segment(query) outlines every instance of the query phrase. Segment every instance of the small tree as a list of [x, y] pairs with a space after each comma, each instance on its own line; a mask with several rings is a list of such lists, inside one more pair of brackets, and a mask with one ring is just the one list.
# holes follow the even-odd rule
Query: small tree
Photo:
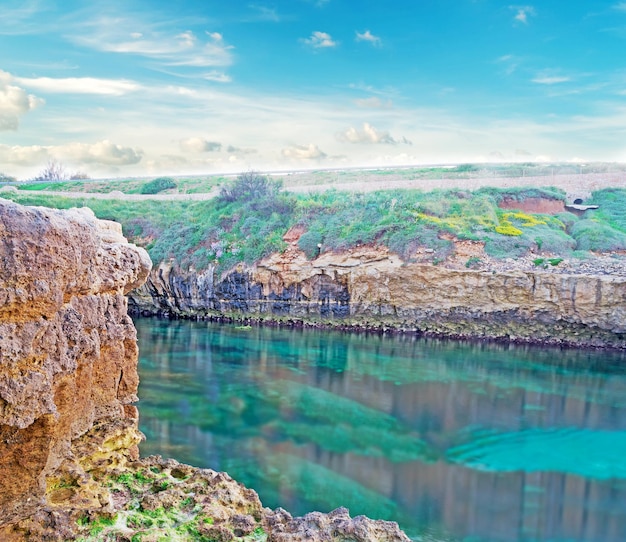
[[249, 171], [241, 174], [232, 182], [222, 187], [220, 191], [219, 198], [226, 202], [243, 201], [254, 201], [277, 195], [282, 185], [281, 181], [271, 180], [267, 177], [253, 171]]
[[64, 181], [69, 179], [69, 175], [64, 166], [60, 163], [56, 161], [51, 159], [48, 163], [46, 167], [35, 177], [31, 180], [38, 181], [48, 182], [55, 181]]

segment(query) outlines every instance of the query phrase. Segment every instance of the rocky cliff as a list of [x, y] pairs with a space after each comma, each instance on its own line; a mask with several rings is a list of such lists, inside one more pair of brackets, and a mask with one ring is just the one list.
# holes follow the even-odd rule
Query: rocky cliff
[[133, 311], [174, 316], [208, 316], [226, 314], [238, 317], [253, 316], [302, 322], [319, 322], [358, 328], [396, 329], [442, 336], [497, 339], [588, 346], [626, 347], [626, 276], [612, 273], [594, 274], [564, 264], [558, 269], [552, 267], [527, 269], [499, 268], [468, 269], [463, 265], [408, 263], [381, 247], [361, 247], [344, 253], [325, 253], [310, 262], [293, 242], [285, 253], [273, 255], [251, 268], [242, 267], [216, 279], [212, 267], [201, 273], [180, 271], [171, 261], [152, 271], [146, 285], [131, 295], [130, 304]]
[[140, 434], [137, 428], [137, 409], [131, 404], [137, 400], [137, 350], [134, 326], [127, 314], [126, 294], [145, 280], [152, 263], [145, 251], [127, 244], [117, 224], [97, 220], [89, 210], [56, 211], [39, 208], [25, 208], [0, 199], [0, 524], [10, 523], [56, 505], [87, 499], [98, 505], [100, 495], [97, 487], [90, 488], [89, 470], [98, 468], [121, 466], [130, 459], [136, 459]]
[[350, 517], [344, 508], [329, 514], [312, 513], [302, 518], [292, 518], [286, 511], [263, 508], [255, 492], [238, 484], [226, 474], [187, 466], [157, 457], [138, 459], [138, 412], [132, 403], [137, 400], [137, 350], [135, 329], [127, 313], [126, 294], [146, 280], [151, 264], [146, 251], [127, 243], [118, 224], [97, 220], [89, 209], [58, 211], [41, 208], [25, 208], [0, 198], [0, 541], [202, 540], [283, 541], [312, 540], [409, 541], [395, 523]]

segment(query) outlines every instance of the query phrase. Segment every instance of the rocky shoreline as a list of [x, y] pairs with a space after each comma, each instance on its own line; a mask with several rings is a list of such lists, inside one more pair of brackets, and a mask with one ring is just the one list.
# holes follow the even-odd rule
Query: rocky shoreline
[[234, 321], [249, 325], [327, 328], [375, 333], [402, 333], [432, 337], [595, 348], [626, 348], [626, 268], [622, 254], [605, 254], [585, 260], [564, 260], [544, 254], [540, 257], [532, 254], [518, 259], [498, 260], [486, 256], [481, 243], [459, 242], [455, 253], [445, 261], [435, 264], [427, 250], [417, 254], [413, 262], [406, 262], [383, 247], [363, 246], [340, 253], [325, 253], [309, 261], [293, 240], [283, 254], [274, 254], [250, 267], [241, 266], [219, 277], [211, 267], [201, 272], [180, 270], [173, 261], [152, 270], [145, 285], [130, 295], [129, 306], [133, 314], [167, 317]]
[[[227, 473], [197, 468], [157, 456], [150, 456], [127, 464], [123, 467], [94, 474], [93, 481], [101, 491], [100, 499], [103, 504], [100, 508], [87, 508], [49, 505], [41, 507], [31, 516], [15, 523], [2, 531], [4, 542], [27, 540], [38, 541], [61, 541], [100, 542], [106, 540], [121, 542], [165, 540], [169, 541], [262, 542], [318, 542], [351, 540], [355, 542], [409, 542], [409, 538], [403, 533], [395, 522], [375, 521], [363, 516], [351, 517], [347, 509], [339, 508], [327, 514], [314, 512], [295, 518], [283, 508], [272, 510], [263, 506], [256, 492], [233, 480]], [[64, 488], [68, 491], [79, 491], [77, 485]]]

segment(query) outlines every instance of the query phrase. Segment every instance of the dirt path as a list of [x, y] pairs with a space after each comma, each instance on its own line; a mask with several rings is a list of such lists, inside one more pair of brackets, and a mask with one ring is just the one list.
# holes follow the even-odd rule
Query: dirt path
[[586, 198], [595, 190], [611, 187], [626, 188], [626, 175], [622, 172], [610, 173], [573, 174], [549, 176], [519, 177], [497, 177], [422, 179], [411, 180], [401, 179], [395, 179], [391, 176], [386, 176], [384, 182], [372, 175], [361, 182], [327, 184], [317, 185], [293, 185], [285, 184], [285, 190], [302, 193], [322, 191], [331, 188], [341, 190], [365, 192], [379, 190], [412, 188], [425, 190], [442, 189], [456, 189], [473, 190], [483, 187], [490, 186], [503, 188], [510, 187], [556, 187], [564, 190], [570, 198]]
[[[330, 182], [319, 184], [310, 184], [309, 173], [305, 172], [284, 177], [284, 191], [299, 193], [319, 192], [331, 189], [342, 191], [365, 192], [394, 189], [419, 189], [427, 191], [435, 189], [456, 189], [473, 190], [488, 186], [504, 188], [511, 187], [556, 187], [564, 190], [570, 199], [589, 197], [592, 191], [609, 187], [626, 188], [626, 172], [569, 174], [565, 175], [522, 177], [495, 177], [420, 179], [409, 180], [402, 178], [402, 174], [381, 176], [364, 170], [358, 181], [342, 183]], [[99, 193], [48, 191], [32, 191], [27, 193], [83, 199], [92, 199], [136, 201], [152, 200], [157, 201], [202, 201], [214, 198], [218, 193], [217, 188], [205, 193], [183, 194], [159, 194], [151, 195], [127, 194], [117, 191], [105, 194]], [[23, 194], [28, 192], [19, 190]]]

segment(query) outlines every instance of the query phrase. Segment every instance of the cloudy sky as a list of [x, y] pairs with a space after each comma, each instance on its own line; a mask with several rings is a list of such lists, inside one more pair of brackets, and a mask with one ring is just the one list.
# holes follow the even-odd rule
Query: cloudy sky
[[40, 171], [51, 158], [93, 176], [210, 173], [233, 171], [498, 161], [626, 161], [626, 1], [546, 0], [517, 4], [491, 0], [343, 0], [0, 0], [0, 171], [23, 179]]

